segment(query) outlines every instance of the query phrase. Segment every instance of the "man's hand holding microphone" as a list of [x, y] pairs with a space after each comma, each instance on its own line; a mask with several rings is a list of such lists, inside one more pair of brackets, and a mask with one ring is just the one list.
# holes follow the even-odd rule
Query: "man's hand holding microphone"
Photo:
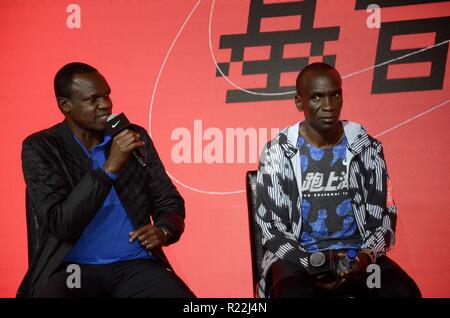
[[[145, 142], [140, 140], [140, 135], [136, 132], [130, 129], [131, 124], [123, 113], [116, 115], [109, 115], [107, 122], [107, 133], [113, 137], [109, 155], [103, 167], [106, 172], [114, 174], [119, 174], [122, 169], [128, 161], [131, 153], [141, 166], [145, 168], [146, 164], [143, 159], [143, 155], [140, 149], [145, 146]], [[170, 235], [167, 229], [163, 228], [161, 229], [151, 224], [147, 224], [134, 231], [129, 233], [130, 239], [130, 243], [137, 239], [139, 240], [142, 246], [148, 250], [158, 247], [166, 245]]]

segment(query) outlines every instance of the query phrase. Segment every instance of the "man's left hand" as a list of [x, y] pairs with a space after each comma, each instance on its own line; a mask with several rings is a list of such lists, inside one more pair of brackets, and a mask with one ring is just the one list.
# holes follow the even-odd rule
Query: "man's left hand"
[[[370, 256], [365, 253], [358, 253], [358, 254], [352, 267], [348, 270], [338, 275], [338, 278], [342, 280], [343, 279], [348, 282], [351, 281], [355, 281], [360, 279], [365, 276], [367, 267], [371, 264], [371, 260]], [[342, 256], [345, 257], [345, 255]]]
[[148, 250], [163, 246], [167, 243], [167, 236], [157, 227], [151, 224], [149, 224], [141, 227], [135, 231], [129, 232], [130, 239], [130, 243], [137, 239], [141, 242], [142, 246]]

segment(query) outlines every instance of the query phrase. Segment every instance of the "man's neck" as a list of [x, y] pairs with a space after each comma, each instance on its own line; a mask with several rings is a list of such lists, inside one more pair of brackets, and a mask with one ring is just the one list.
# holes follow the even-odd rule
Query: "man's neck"
[[102, 142], [104, 137], [102, 132], [101, 134], [96, 134], [94, 135], [90, 134], [86, 134], [81, 137], [77, 135], [76, 136], [89, 152], [90, 154], [92, 151], [92, 150], [94, 147]]
[[90, 153], [94, 147], [99, 144], [103, 142], [104, 138], [104, 133], [102, 132], [95, 132], [82, 130], [68, 122], [68, 124], [73, 133], [76, 137], [84, 146]]
[[341, 139], [343, 134], [343, 129], [341, 121], [334, 128], [324, 131], [316, 129], [305, 121], [300, 125], [299, 129], [299, 133], [305, 138], [306, 142], [315, 146], [321, 148], [332, 146], [338, 144]]

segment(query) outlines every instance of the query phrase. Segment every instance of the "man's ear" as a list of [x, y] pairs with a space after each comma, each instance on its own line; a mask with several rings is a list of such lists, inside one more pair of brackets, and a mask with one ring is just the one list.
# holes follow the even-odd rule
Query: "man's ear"
[[301, 97], [297, 94], [295, 96], [295, 102], [297, 109], [301, 112], [303, 112], [303, 108], [302, 101]]
[[70, 100], [69, 100], [65, 97], [58, 97], [57, 100], [58, 105], [60, 109], [63, 113], [63, 114], [67, 114], [70, 113], [71, 109], [71, 104]]

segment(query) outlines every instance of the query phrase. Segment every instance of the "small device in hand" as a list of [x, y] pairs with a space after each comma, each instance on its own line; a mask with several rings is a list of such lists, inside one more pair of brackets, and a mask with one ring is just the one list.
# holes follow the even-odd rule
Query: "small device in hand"
[[319, 275], [330, 271], [334, 269], [334, 264], [332, 250], [327, 250], [329, 251], [321, 251], [315, 252], [310, 254], [309, 259], [308, 274], [313, 275]]
[[357, 253], [357, 251], [353, 249], [349, 249], [345, 254], [345, 256], [338, 259], [336, 267], [336, 270], [338, 274], [345, 272], [350, 269], [353, 265], [356, 259]]

